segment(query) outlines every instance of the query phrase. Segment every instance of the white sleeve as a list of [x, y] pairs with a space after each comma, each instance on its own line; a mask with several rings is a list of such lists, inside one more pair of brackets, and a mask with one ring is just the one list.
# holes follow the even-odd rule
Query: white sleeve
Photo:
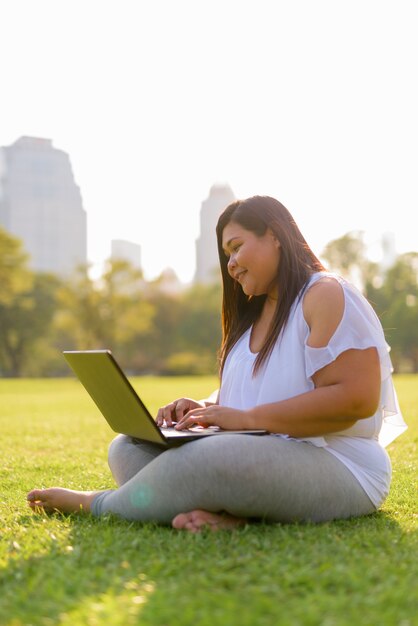
[[363, 295], [350, 285], [342, 283], [345, 301], [344, 313], [339, 325], [326, 347], [314, 348], [305, 343], [305, 364], [307, 377], [311, 378], [314, 373], [332, 362], [341, 354], [350, 349], [366, 349], [372, 347], [376, 347], [379, 353], [382, 372], [382, 380], [391, 374], [393, 368], [389, 355], [389, 347], [385, 340], [381, 324], [375, 312]]
[[375, 312], [367, 300], [356, 288], [345, 281], [341, 281], [345, 299], [345, 306], [343, 315], [340, 323], [326, 347], [314, 348], [305, 343], [305, 368], [307, 377], [311, 378], [315, 372], [331, 363], [342, 353], [351, 349], [364, 349], [375, 347], [378, 351], [380, 362], [382, 387], [381, 388], [381, 402], [380, 406], [385, 427], [382, 431], [380, 439], [383, 445], [387, 445], [407, 428], [402, 417], [391, 376], [393, 369], [389, 354], [390, 348], [386, 342], [381, 324]]

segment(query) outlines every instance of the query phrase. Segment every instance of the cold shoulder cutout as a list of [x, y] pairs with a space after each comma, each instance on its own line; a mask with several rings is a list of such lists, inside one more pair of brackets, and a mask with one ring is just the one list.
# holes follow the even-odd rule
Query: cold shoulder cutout
[[[343, 315], [345, 303], [344, 293], [340, 284], [332, 278], [324, 277], [310, 285], [303, 297], [303, 304], [302, 308], [304, 317], [309, 327], [310, 331], [307, 343], [310, 347], [317, 348], [326, 346], [340, 323]], [[315, 328], [313, 328], [313, 322], [315, 318]]]

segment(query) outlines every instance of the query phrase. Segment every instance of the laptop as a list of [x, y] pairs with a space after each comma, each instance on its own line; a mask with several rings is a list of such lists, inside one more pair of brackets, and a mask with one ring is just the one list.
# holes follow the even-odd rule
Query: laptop
[[204, 428], [199, 425], [185, 430], [176, 430], [172, 427], [159, 427], [116, 361], [110, 350], [88, 350], [86, 351], [63, 351], [64, 357], [99, 409], [110, 426], [115, 432], [151, 442], [167, 447], [177, 446], [190, 441], [209, 436], [218, 436], [234, 434], [262, 435], [267, 434], [267, 430], [222, 430], [217, 427]]

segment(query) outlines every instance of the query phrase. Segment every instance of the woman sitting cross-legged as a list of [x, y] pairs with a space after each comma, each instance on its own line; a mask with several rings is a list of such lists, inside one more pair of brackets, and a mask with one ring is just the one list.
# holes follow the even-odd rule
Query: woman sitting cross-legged
[[272, 522], [312, 521], [317, 522], [372, 514], [388, 495], [391, 475], [391, 463], [384, 447], [405, 429], [391, 378], [392, 368], [381, 324], [367, 300], [348, 281], [327, 272], [306, 242], [288, 210], [274, 198], [259, 196], [231, 203], [218, 219], [217, 234], [223, 289], [220, 390], [214, 403], [181, 398], [159, 409], [157, 423], [184, 429], [196, 425], [215, 425], [227, 430], [265, 429], [271, 434], [263, 436], [241, 434], [207, 437], [167, 450], [155, 445], [119, 434], [109, 448], [109, 466], [119, 488], [105, 491], [79, 492], [56, 488], [31, 491], [28, 495], [29, 506], [34, 509], [89, 512], [97, 517], [111, 512], [129, 520], [150, 521], [196, 532], [205, 525], [213, 529], [233, 528], [257, 519]]

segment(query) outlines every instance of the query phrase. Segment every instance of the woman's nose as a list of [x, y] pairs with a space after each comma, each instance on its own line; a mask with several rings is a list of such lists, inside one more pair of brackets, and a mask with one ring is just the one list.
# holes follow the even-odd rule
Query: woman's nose
[[236, 266], [236, 262], [234, 254], [233, 256], [232, 254], [229, 258], [227, 266], [228, 268], [228, 272], [231, 273]]

